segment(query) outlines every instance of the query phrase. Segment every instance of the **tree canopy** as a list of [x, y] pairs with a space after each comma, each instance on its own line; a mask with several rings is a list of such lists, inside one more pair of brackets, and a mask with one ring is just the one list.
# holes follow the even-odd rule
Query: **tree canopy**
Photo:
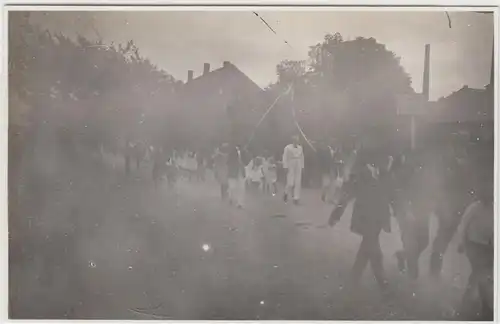
[[121, 145], [125, 138], [153, 141], [163, 135], [168, 112], [175, 104], [175, 92], [181, 83], [142, 56], [132, 40], [123, 45], [105, 44], [101, 41], [92, 41], [82, 36], [73, 39], [61, 34], [53, 34], [30, 24], [29, 14], [22, 12], [9, 12], [9, 98], [19, 98], [29, 108], [19, 109], [20, 105], [10, 106], [10, 124], [26, 129], [43, 120], [50, 122], [54, 127], [65, 128], [80, 139], [94, 143], [98, 141], [103, 144], [115, 147]]
[[[94, 144], [98, 142], [113, 148], [123, 145], [124, 139], [133, 139], [159, 143], [168, 138], [181, 141], [181, 130], [176, 130], [176, 119], [175, 106], [179, 104], [176, 95], [182, 84], [141, 55], [139, 50], [132, 40], [124, 44], [104, 44], [102, 40], [94, 41], [81, 36], [73, 39], [61, 34], [52, 34], [29, 23], [29, 14], [21, 12], [9, 12], [9, 71], [10, 125], [19, 130], [25, 130], [42, 121], [48, 121], [57, 127], [65, 129], [83, 141]], [[323, 42], [310, 46], [308, 60], [302, 61], [283, 60], [277, 66], [278, 81], [265, 89], [271, 102], [290, 85], [294, 85], [292, 93], [280, 99], [259, 134], [257, 141], [263, 143], [262, 138], [270, 139], [281, 146], [296, 130], [290, 107], [295, 109], [298, 121], [308, 136], [317, 139], [359, 130], [367, 125], [382, 123], [396, 114], [395, 100], [398, 95], [412, 93], [411, 80], [401, 65], [398, 57], [375, 39], [359, 37], [353, 40], [344, 40], [339, 33], [325, 35]]]
[[[278, 81], [267, 88], [268, 92], [275, 96], [284, 91], [289, 83], [294, 83], [293, 103], [290, 99], [281, 101], [282, 107], [275, 112], [275, 119], [290, 120], [290, 106], [294, 105], [300, 123], [307, 134], [314, 138], [337, 135], [351, 131], [355, 132], [369, 125], [380, 125], [396, 116], [396, 99], [398, 95], [413, 93], [410, 76], [405, 71], [396, 55], [374, 39], [361, 37], [351, 40], [344, 40], [341, 34], [326, 34], [323, 41], [310, 47], [308, 61], [283, 61], [278, 64], [276, 69]], [[289, 132], [293, 132], [293, 128], [287, 127]]]

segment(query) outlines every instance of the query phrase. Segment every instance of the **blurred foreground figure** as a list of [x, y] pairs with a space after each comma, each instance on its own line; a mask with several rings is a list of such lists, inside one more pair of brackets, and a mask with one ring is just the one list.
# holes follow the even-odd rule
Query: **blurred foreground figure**
[[229, 146], [226, 142], [219, 148], [217, 148], [215, 153], [213, 157], [214, 163], [214, 174], [216, 179], [220, 186], [221, 198], [223, 200], [227, 197], [228, 191], [228, 154]]
[[443, 259], [450, 243], [461, 221], [463, 213], [468, 205], [471, 203], [471, 194], [474, 190], [471, 179], [471, 175], [475, 171], [467, 166], [468, 159], [464, 153], [463, 144], [450, 147], [447, 153], [441, 161], [442, 164], [438, 166], [438, 175], [445, 177], [437, 195], [438, 199], [435, 211], [438, 222], [438, 227], [436, 235], [432, 245], [432, 252], [430, 262], [430, 274], [435, 277], [439, 277], [441, 273], [443, 265]]
[[467, 287], [462, 300], [462, 310], [467, 309], [467, 306], [471, 303], [474, 292], [478, 290], [482, 308], [482, 318], [489, 321], [493, 320], [493, 280], [494, 258], [494, 225], [493, 192], [492, 187], [487, 189], [482, 189], [479, 195], [480, 200], [471, 204], [466, 211], [458, 232], [460, 237], [459, 253], [464, 252], [470, 263], [471, 267], [471, 273], [469, 277]]
[[458, 249], [460, 253], [464, 252], [470, 263], [471, 269], [467, 287], [462, 300], [462, 309], [466, 314], [469, 307], [472, 303], [474, 293], [478, 290], [482, 308], [481, 319], [487, 321], [493, 321], [493, 281], [494, 259], [494, 190], [493, 186], [494, 172], [494, 153], [493, 146], [487, 145], [480, 145], [474, 155], [475, 159], [471, 164], [475, 177], [474, 182], [476, 185], [477, 191], [476, 195], [477, 199], [466, 210], [457, 232], [460, 242]]
[[403, 244], [403, 249], [397, 252], [398, 266], [401, 272], [407, 272], [412, 279], [417, 279], [419, 275], [419, 262], [422, 252], [428, 247], [430, 240], [430, 218], [436, 204], [436, 194], [441, 189], [437, 186], [436, 177], [431, 165], [425, 161], [425, 157], [418, 152], [414, 152], [408, 159], [400, 157], [394, 166], [394, 171], [396, 194], [394, 213], [398, 222], [401, 233], [401, 240]]
[[383, 265], [383, 256], [380, 245], [379, 236], [381, 231], [390, 232], [390, 212], [389, 205], [391, 197], [390, 191], [387, 186], [389, 177], [388, 178], [387, 166], [382, 162], [383, 158], [374, 154], [370, 156], [365, 152], [362, 152], [357, 161], [353, 174], [343, 186], [344, 193], [338, 206], [335, 207], [331, 214], [329, 223], [333, 226], [338, 222], [344, 213], [347, 204], [351, 199], [356, 198], [354, 205], [351, 221], [351, 231], [361, 236], [362, 240], [358, 250], [354, 264], [351, 271], [351, 284], [355, 286], [357, 285], [365, 268], [370, 263], [372, 270], [381, 289], [385, 291], [388, 284]]
[[229, 149], [228, 160], [228, 173], [229, 195], [230, 204], [236, 204], [237, 207], [241, 209], [244, 205], [245, 191], [245, 165], [243, 157], [241, 152], [238, 146], [234, 145]]
[[304, 156], [302, 147], [298, 136], [293, 136], [293, 143], [286, 146], [284, 150], [283, 157], [283, 168], [287, 170], [287, 174], [285, 191], [284, 196], [284, 201], [287, 202], [289, 196], [292, 196], [294, 203], [298, 204], [300, 199], [302, 176], [302, 171], [304, 167]]

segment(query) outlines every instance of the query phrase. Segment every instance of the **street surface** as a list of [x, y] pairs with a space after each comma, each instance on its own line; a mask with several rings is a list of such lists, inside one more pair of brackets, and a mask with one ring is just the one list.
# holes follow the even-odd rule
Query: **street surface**
[[393, 294], [382, 298], [369, 267], [357, 292], [347, 292], [344, 286], [361, 239], [349, 231], [351, 207], [334, 229], [326, 226], [331, 207], [321, 202], [318, 190], [304, 190], [301, 207], [283, 203], [280, 195], [273, 197], [248, 192], [245, 210], [238, 210], [220, 200], [218, 187], [211, 177], [204, 183], [179, 181], [174, 189], [165, 183], [156, 190], [150, 178], [148, 166], [128, 179], [109, 165], [78, 167], [65, 164], [52, 170], [52, 186], [43, 186], [44, 198], [26, 205], [22, 220], [25, 230], [17, 241], [23, 243], [10, 246], [10, 318], [109, 319], [246, 320], [420, 320], [461, 319], [454, 309], [460, 299], [470, 269], [465, 257], [457, 254], [455, 239], [446, 256], [444, 274], [440, 282], [431, 281], [427, 276], [429, 249], [425, 251], [421, 262], [422, 277], [418, 284], [412, 284], [397, 271], [394, 253], [401, 245], [398, 226], [393, 222], [391, 234], [381, 233], [382, 248]]

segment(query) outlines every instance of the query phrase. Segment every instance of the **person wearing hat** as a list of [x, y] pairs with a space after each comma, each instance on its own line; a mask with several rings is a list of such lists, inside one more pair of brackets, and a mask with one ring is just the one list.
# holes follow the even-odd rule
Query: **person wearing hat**
[[304, 155], [302, 146], [300, 145], [300, 141], [299, 136], [292, 136], [293, 143], [286, 146], [284, 150], [282, 164], [287, 173], [285, 190], [284, 197], [284, 201], [287, 202], [289, 196], [292, 196], [294, 203], [297, 204], [299, 203], [301, 190], [302, 172], [304, 167]]

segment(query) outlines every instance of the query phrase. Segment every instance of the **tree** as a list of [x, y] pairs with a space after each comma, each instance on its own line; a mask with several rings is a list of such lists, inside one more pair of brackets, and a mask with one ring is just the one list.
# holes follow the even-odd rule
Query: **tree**
[[400, 64], [400, 59], [392, 52], [373, 38], [367, 38], [359, 37], [353, 40], [346, 40], [338, 33], [325, 35], [323, 42], [310, 47], [308, 63], [296, 61], [283, 61], [277, 66], [278, 82], [268, 88], [267, 92], [277, 96], [283, 91], [283, 84], [295, 83], [294, 101], [300, 125], [309, 136], [317, 138], [334, 135], [339, 136], [348, 132], [358, 132], [370, 125], [376, 125], [385, 124], [396, 115], [396, 99], [398, 95], [412, 93], [411, 79]]
[[42, 121], [54, 130], [66, 129], [65, 137], [70, 135], [81, 142], [89, 143], [95, 148], [98, 143], [113, 147], [118, 147], [126, 136], [146, 140], [156, 137], [159, 127], [149, 127], [152, 121], [168, 119], [172, 114], [171, 109], [164, 109], [174, 105], [175, 88], [178, 88], [178, 81], [141, 56], [139, 50], [132, 40], [123, 46], [106, 45], [100, 40], [96, 42], [79, 36], [74, 40], [60, 34], [53, 35], [30, 24], [28, 15], [21, 12], [9, 12], [9, 90], [11, 101], [9, 105], [11, 129], [17, 124], [34, 134], [38, 123]]
[[400, 64], [400, 59], [392, 52], [373, 38], [365, 38], [359, 37], [351, 41], [344, 41], [340, 35], [326, 35], [325, 41], [314, 49], [311, 54], [320, 52], [321, 61], [314, 60], [313, 70], [318, 83], [323, 84], [327, 91], [339, 91], [348, 95], [350, 103], [350, 110], [353, 117], [363, 123], [379, 122], [395, 112], [395, 99], [397, 95], [412, 93], [411, 79]]
[[305, 61], [284, 60], [277, 65], [276, 70], [278, 77], [278, 82], [282, 84], [287, 84], [291, 82], [296, 82], [300, 80], [305, 74], [306, 70], [306, 65]]

